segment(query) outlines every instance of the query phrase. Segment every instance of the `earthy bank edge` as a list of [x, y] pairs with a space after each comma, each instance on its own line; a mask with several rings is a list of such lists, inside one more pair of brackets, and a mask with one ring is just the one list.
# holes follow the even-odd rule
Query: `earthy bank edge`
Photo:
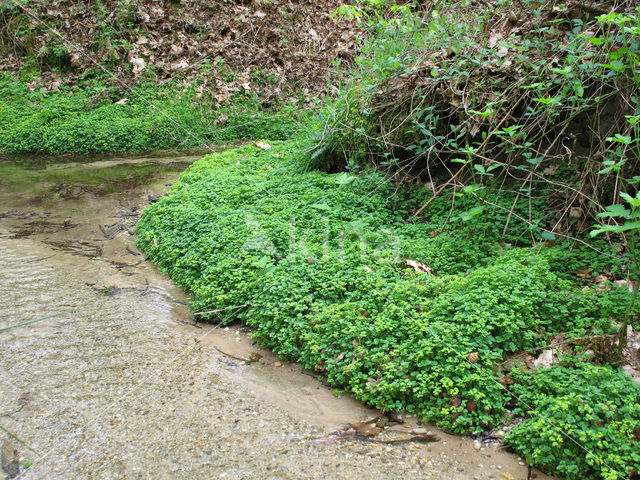
[[[537, 468], [569, 478], [635, 478], [640, 467], [640, 391], [637, 385], [584, 342], [567, 342], [550, 368], [531, 369], [525, 360], [506, 361], [515, 354], [547, 345], [554, 339], [601, 338], [616, 331], [611, 320], [622, 317], [629, 293], [625, 289], [597, 288], [575, 282], [571, 273], [587, 264], [591, 269], [620, 268], [620, 263], [580, 248], [570, 250], [560, 242], [517, 247], [499, 242], [505, 211], [498, 209], [487, 214], [481, 237], [467, 222], [445, 224], [451, 208], [449, 200], [435, 199], [425, 221], [408, 223], [409, 213], [432, 195], [427, 189], [402, 189], [379, 174], [328, 174], [311, 168], [299, 141], [271, 142], [268, 150], [251, 145], [204, 157], [185, 172], [170, 193], [144, 211], [138, 226], [138, 245], [147, 256], [194, 296], [193, 309], [228, 309], [209, 320], [228, 322], [238, 319], [253, 327], [256, 339], [287, 359], [294, 360], [369, 404], [385, 410], [407, 410], [457, 433], [505, 432], [505, 442]], [[500, 200], [512, 205], [514, 199], [503, 194]], [[513, 228], [514, 246], [522, 232]]]

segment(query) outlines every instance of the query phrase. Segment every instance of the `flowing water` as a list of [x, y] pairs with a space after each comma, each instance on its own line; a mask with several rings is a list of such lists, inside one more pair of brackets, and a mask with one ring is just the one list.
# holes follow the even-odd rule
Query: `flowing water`
[[[162, 158], [97, 159], [25, 169], [14, 182], [0, 178], [0, 438], [6, 448], [10, 439], [23, 466], [20, 478], [41, 479], [210, 478], [243, 479], [297, 478], [349, 479], [508, 479], [548, 478], [503, 449], [466, 438], [451, 436], [410, 416], [394, 418], [377, 437], [365, 438], [344, 427], [382, 415], [345, 395], [337, 398], [331, 388], [251, 342], [250, 332], [239, 326], [224, 328], [195, 324], [186, 304], [190, 299], [136, 250], [134, 228], [141, 209], [168, 189], [179, 175], [178, 170], [198, 157]], [[111, 176], [101, 184], [51, 184], [63, 178], [99, 178], [104, 169], [125, 169], [142, 163], [157, 173], [143, 186]], [[407, 440], [428, 430], [440, 440], [426, 443]], [[31, 320], [40, 321], [6, 329]]]

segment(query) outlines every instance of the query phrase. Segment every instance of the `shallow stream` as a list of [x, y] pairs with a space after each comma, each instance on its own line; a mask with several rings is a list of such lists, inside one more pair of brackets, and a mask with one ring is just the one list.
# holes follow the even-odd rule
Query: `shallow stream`
[[[498, 446], [450, 435], [409, 416], [394, 416], [377, 419], [382, 431], [372, 438], [361, 435], [381, 413], [364, 406], [345, 394], [339, 395], [294, 364], [285, 363], [251, 340], [250, 332], [240, 326], [224, 328], [195, 323], [186, 305], [190, 298], [144, 258], [135, 247], [134, 227], [141, 210], [169, 188], [183, 168], [200, 157], [68, 158], [62, 164], [11, 166], [11, 178], [0, 178], [0, 440], [16, 449], [23, 467], [20, 478], [46, 479], [205, 478], [248, 479], [287, 478], [349, 479], [509, 479], [548, 478]], [[7, 330], [19, 323], [43, 319]], [[81, 184], [84, 175], [92, 181]]]

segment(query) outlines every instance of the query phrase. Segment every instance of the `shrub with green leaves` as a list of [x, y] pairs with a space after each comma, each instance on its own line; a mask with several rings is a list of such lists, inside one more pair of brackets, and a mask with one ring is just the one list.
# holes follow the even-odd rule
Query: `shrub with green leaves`
[[[488, 184], [501, 200], [517, 191], [512, 214], [501, 226], [508, 238], [525, 223], [531, 230], [524, 235], [549, 240], [556, 234], [582, 235], [606, 205], [621, 203], [621, 183], [637, 175], [640, 119], [640, 8], [631, 0], [587, 6], [581, 1], [551, 2], [525, 1], [471, 2], [457, 0], [395, 2], [383, 0], [354, 0], [336, 12], [358, 20], [370, 34], [362, 41], [360, 54], [340, 89], [327, 104], [326, 123], [316, 153], [332, 165], [343, 164], [353, 170], [373, 163], [408, 181], [444, 183], [442, 195], [470, 193], [474, 201], [466, 211], [460, 210], [457, 221], [480, 216], [497, 201], [486, 193]], [[499, 202], [509, 212], [511, 204]]]
[[[509, 444], [545, 469], [569, 474], [571, 465], [583, 468], [573, 449], [554, 449], [543, 458], [528, 451], [537, 444], [527, 440], [544, 421], [513, 400], [514, 392], [530, 403], [552, 401], [555, 386], [562, 388], [562, 380], [550, 377], [550, 389], [535, 388], [536, 396], [523, 398], [531, 375], [520, 374], [509, 391], [500, 381], [504, 374], [498, 365], [515, 353], [543, 347], [561, 331], [567, 338], [612, 333], [611, 320], [620, 314], [616, 296], [625, 292], [587, 289], [552, 270], [547, 259], [550, 249], [514, 247], [498, 243], [493, 236], [476, 237], [474, 228], [443, 229], [436, 223], [413, 223], [405, 221], [414, 204], [424, 199], [424, 189], [400, 189], [384, 176], [374, 172], [330, 174], [305, 168], [304, 142], [272, 142], [270, 151], [251, 145], [205, 157], [185, 172], [170, 194], [145, 209], [138, 225], [138, 245], [150, 258], [194, 296], [193, 309], [218, 312], [203, 317], [223, 324], [239, 319], [254, 328], [254, 338], [287, 359], [293, 360], [367, 403], [387, 411], [408, 410], [451, 431], [476, 434], [502, 425], [512, 411], [526, 419], [509, 435]], [[612, 375], [612, 382], [601, 382], [599, 392], [617, 402], [640, 402], [638, 389]], [[592, 446], [594, 458], [608, 458], [637, 444], [621, 444], [628, 437], [618, 436]], [[575, 416], [565, 419], [573, 437], [590, 434]], [[587, 383], [597, 382], [599, 370], [579, 370]], [[635, 468], [633, 455], [624, 455], [618, 464], [626, 469]], [[640, 422], [640, 413], [632, 407], [627, 411], [630, 424]], [[534, 377], [541, 382], [547, 373]]]

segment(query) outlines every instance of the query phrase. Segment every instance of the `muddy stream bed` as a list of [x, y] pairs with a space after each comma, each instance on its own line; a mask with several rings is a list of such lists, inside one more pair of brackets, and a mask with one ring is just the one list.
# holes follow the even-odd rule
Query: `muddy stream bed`
[[[134, 228], [141, 209], [168, 189], [184, 167], [199, 157], [95, 158], [25, 171], [25, 178], [40, 173], [59, 181], [61, 171], [98, 178], [101, 170], [144, 164], [155, 174], [141, 186], [134, 181], [109, 180], [118, 188], [108, 188], [103, 184], [81, 185], [77, 183], [44, 186], [33, 181], [25, 187], [0, 181], [0, 438], [6, 475], [21, 462], [19, 479], [127, 479], [131, 478], [224, 479], [316, 478], [321, 479], [509, 479], [548, 478], [499, 446], [445, 433], [410, 416], [388, 416], [364, 406], [344, 393], [338, 399], [333, 389], [255, 344], [243, 326], [222, 328], [196, 323], [187, 307], [188, 296], [144, 258], [135, 247]], [[373, 432], [376, 417], [382, 432], [372, 438], [361, 435]], [[10, 330], [5, 327], [48, 317]]]

